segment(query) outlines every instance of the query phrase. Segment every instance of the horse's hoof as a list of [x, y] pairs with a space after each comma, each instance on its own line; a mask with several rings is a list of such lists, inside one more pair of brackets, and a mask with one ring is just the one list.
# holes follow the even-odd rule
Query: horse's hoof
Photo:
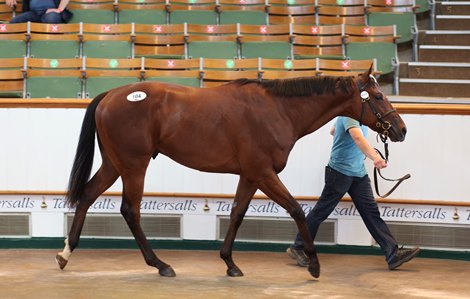
[[231, 268], [227, 270], [227, 275], [231, 277], [240, 277], [244, 276], [243, 272], [237, 267], [233, 267], [235, 268]]
[[55, 259], [61, 270], [63, 270], [67, 264], [68, 262], [69, 261], [64, 258], [59, 254], [57, 254], [55, 258]]
[[160, 276], [169, 277], [175, 277], [176, 275], [175, 271], [173, 270], [171, 266], [166, 267], [161, 269], [159, 269], [159, 272]]
[[313, 264], [311, 264], [308, 266], [308, 270], [311, 275], [315, 278], [318, 278], [320, 275], [320, 265], [317, 263]]

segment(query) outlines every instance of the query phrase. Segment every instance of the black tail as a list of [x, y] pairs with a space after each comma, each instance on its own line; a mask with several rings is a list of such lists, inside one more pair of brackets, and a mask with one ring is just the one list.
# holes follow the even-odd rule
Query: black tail
[[107, 93], [107, 91], [95, 97], [87, 108], [82, 125], [81, 131], [75, 157], [69, 180], [68, 189], [66, 196], [66, 201], [70, 206], [75, 207], [82, 197], [85, 185], [89, 179], [93, 163], [95, 144], [96, 123], [95, 118], [95, 114], [97, 106]]

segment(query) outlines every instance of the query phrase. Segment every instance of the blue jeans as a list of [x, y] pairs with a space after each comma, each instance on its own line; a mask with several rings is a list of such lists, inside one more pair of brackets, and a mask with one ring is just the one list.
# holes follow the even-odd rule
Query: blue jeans
[[[308, 228], [312, 238], [314, 240], [320, 225], [334, 210], [342, 197], [347, 193], [350, 195], [365, 225], [372, 236], [380, 246], [388, 263], [392, 258], [398, 248], [397, 243], [386, 224], [381, 217], [377, 204], [374, 198], [369, 177], [367, 175], [363, 177], [355, 177], [347, 176], [327, 166], [325, 172], [325, 185], [321, 195], [318, 201], [314, 207], [309, 213], [306, 218]], [[298, 233], [295, 242], [291, 247], [303, 250], [303, 240]]]
[[10, 23], [25, 23], [29, 21], [31, 22], [40, 23], [45, 23], [54, 24], [63, 23], [63, 20], [60, 14], [55, 12], [46, 13], [47, 10], [31, 10], [33, 11], [29, 11], [19, 14], [21, 15], [16, 16], [10, 20]]

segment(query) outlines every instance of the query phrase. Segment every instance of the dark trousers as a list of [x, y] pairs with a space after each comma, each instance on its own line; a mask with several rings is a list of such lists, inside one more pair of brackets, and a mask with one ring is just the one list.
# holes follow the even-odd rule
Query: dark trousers
[[40, 23], [56, 24], [64, 22], [61, 16], [61, 14], [54, 12], [46, 13], [47, 10], [32, 10], [34, 11], [29, 11], [22, 13], [19, 15], [15, 17], [10, 20], [10, 23], [25, 23], [29, 21], [31, 22]]
[[[388, 263], [392, 258], [398, 248], [397, 243], [386, 224], [381, 217], [377, 204], [374, 198], [369, 177], [367, 175], [363, 177], [355, 177], [347, 176], [327, 166], [325, 172], [325, 185], [319, 200], [314, 207], [309, 213], [306, 218], [307, 223], [312, 239], [315, 239], [320, 224], [332, 213], [342, 197], [347, 193], [350, 195], [365, 225], [372, 236], [380, 246]], [[293, 248], [303, 250], [303, 240], [298, 233]]]

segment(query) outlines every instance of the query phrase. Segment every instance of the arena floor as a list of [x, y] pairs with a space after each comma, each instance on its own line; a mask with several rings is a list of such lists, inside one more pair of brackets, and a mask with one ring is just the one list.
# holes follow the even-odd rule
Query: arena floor
[[186, 298], [319, 298], [434, 298], [457, 299], [470, 298], [470, 262], [440, 259], [418, 258], [402, 266], [399, 270], [389, 271], [382, 256], [319, 254], [322, 270], [319, 280], [312, 279], [305, 268], [297, 267], [285, 253], [257, 252], [235, 252], [233, 257], [246, 276], [237, 278], [232, 278], [225, 275], [225, 265], [219, 257], [217, 251], [197, 251], [165, 250], [159, 251], [158, 255], [175, 269], [177, 276], [173, 278], [160, 277], [154, 268], [146, 266], [139, 251], [135, 250], [78, 250], [72, 255], [68, 265], [63, 271], [59, 270], [54, 259], [57, 250], [0, 250], [0, 298], [31, 298], [36, 299], [71, 298]]

